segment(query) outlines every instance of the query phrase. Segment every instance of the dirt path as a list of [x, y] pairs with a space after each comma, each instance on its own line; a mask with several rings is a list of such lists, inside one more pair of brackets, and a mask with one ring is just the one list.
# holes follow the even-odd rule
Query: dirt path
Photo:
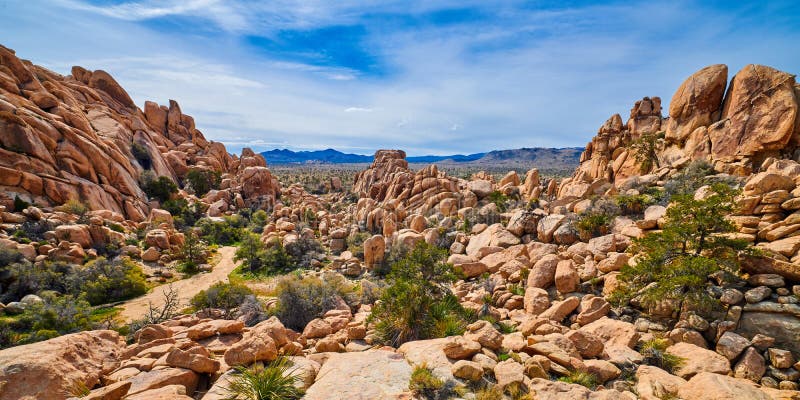
[[[220, 260], [209, 273], [200, 273], [189, 278], [171, 283], [173, 288], [179, 295], [181, 308], [187, 306], [190, 299], [202, 290], [206, 289], [215, 283], [221, 281], [227, 282], [229, 273], [235, 269], [237, 265], [233, 260], [236, 249], [233, 245], [219, 248]], [[163, 293], [168, 289], [169, 285], [162, 285], [155, 288], [150, 292], [143, 296], [127, 301], [120, 305], [123, 309], [117, 316], [126, 322], [140, 318], [146, 313], [151, 302], [155, 306], [161, 306], [164, 302], [164, 298]]]

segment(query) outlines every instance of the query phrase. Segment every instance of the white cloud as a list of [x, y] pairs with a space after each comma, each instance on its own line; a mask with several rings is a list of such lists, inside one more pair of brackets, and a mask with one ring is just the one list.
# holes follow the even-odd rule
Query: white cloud
[[374, 111], [375, 110], [371, 108], [355, 107], [349, 107], [345, 109], [344, 108], [344, 112], [350, 113], [357, 112], [363, 112], [370, 113]]

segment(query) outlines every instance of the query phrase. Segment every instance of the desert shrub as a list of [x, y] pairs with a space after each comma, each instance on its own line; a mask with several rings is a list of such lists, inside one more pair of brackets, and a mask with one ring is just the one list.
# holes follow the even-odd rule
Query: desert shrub
[[297, 384], [301, 379], [299, 373], [293, 368], [290, 359], [282, 356], [264, 366], [256, 364], [250, 367], [239, 366], [234, 368], [236, 372], [232, 376], [227, 389], [229, 399], [234, 400], [293, 400], [300, 399], [304, 394], [303, 390], [298, 388]]
[[366, 240], [370, 238], [370, 234], [366, 232], [360, 232], [349, 235], [346, 240], [347, 248], [356, 258], [363, 259], [364, 255], [364, 251], [363, 244]]
[[189, 203], [185, 198], [176, 198], [174, 199], [169, 199], [162, 204], [162, 208], [170, 212], [173, 217], [175, 226], [179, 229], [183, 229], [194, 226], [203, 216], [205, 212], [201, 203]]
[[58, 210], [74, 215], [78, 216], [80, 223], [84, 223], [86, 214], [88, 213], [89, 209], [87, 205], [76, 199], [70, 199], [62, 205], [58, 207]]
[[393, 263], [387, 278], [388, 286], [384, 291], [380, 300], [373, 309], [370, 320], [376, 322], [376, 328], [381, 340], [385, 343], [397, 346], [408, 341], [441, 337], [447, 333], [442, 329], [451, 330], [455, 321], [463, 320], [462, 325], [467, 323], [468, 313], [462, 308], [448, 286], [458, 278], [452, 266], [443, 261], [447, 252], [421, 241], [417, 246], [404, 257]]
[[648, 194], [626, 195], [622, 194], [615, 197], [615, 201], [619, 205], [621, 214], [624, 215], [632, 215], [641, 214], [647, 206], [657, 203], [657, 199]]
[[714, 169], [709, 163], [701, 160], [696, 160], [687, 165], [681, 172], [677, 174], [664, 184], [664, 194], [662, 201], [665, 206], [673, 196], [677, 195], [693, 193], [699, 188], [709, 182], [709, 176], [714, 174]]
[[19, 227], [19, 229], [14, 232], [13, 236], [16, 241], [22, 241], [18, 239], [26, 239], [25, 243], [36, 242], [40, 242], [45, 240], [45, 233], [54, 229], [53, 224], [47, 220], [44, 219], [36, 221], [24, 221]]
[[202, 197], [211, 190], [219, 189], [221, 181], [221, 175], [219, 171], [202, 170], [198, 169], [193, 169], [188, 172], [185, 179], [188, 185], [190, 185], [198, 197]]
[[285, 249], [292, 259], [293, 264], [300, 268], [306, 268], [310, 267], [314, 259], [314, 256], [318, 253], [324, 253], [324, 250], [321, 244], [316, 239], [300, 237], [297, 240], [290, 242], [285, 245]]
[[16, 212], [20, 212], [28, 208], [31, 204], [27, 202], [22, 199], [17, 195], [16, 194], [13, 203], [14, 211]]
[[92, 305], [98, 305], [127, 299], [144, 294], [148, 290], [144, 274], [138, 265], [127, 257], [114, 260], [107, 260], [102, 257], [89, 262], [83, 266], [75, 269], [73, 274], [68, 278], [71, 293], [84, 295], [86, 300]]
[[91, 308], [88, 302], [81, 297], [74, 297], [70, 295], [58, 295], [52, 292], [44, 292], [40, 294], [44, 301], [28, 305], [20, 318], [20, 326], [25, 328], [23, 332], [18, 338], [19, 344], [45, 340], [59, 335], [92, 329], [93, 325]]
[[326, 276], [324, 280], [313, 276], [301, 277], [297, 275], [289, 275], [278, 281], [276, 288], [278, 303], [276, 315], [287, 327], [301, 332], [308, 322], [323, 315], [327, 311], [335, 309], [348, 300], [353, 302], [354, 292], [352, 286], [340, 275]]
[[10, 261], [5, 265], [0, 265], [0, 281], [3, 287], [1, 298], [3, 302], [16, 301], [28, 294], [36, 294], [43, 291], [56, 291], [62, 293], [67, 293], [66, 277], [72, 274], [72, 266], [62, 262], [51, 263], [47, 262], [34, 264], [6, 249], [4, 258]]
[[201, 291], [191, 299], [191, 303], [195, 309], [216, 309], [223, 310], [226, 319], [231, 318], [234, 310], [244, 304], [248, 297], [253, 297], [253, 292], [246, 286], [242, 284], [219, 282], [206, 289]]
[[594, 374], [587, 372], [582, 371], [574, 370], [567, 375], [559, 378], [558, 380], [564, 382], [581, 385], [590, 389], [593, 390], [597, 387], [598, 383], [598, 379]]
[[208, 252], [208, 248], [205, 242], [200, 237], [194, 229], [188, 229], [184, 234], [184, 242], [177, 255], [181, 261], [181, 268], [191, 273], [197, 271], [197, 267], [207, 261], [209, 256]]
[[181, 303], [179, 294], [170, 283], [162, 292], [163, 302], [159, 305], [154, 305], [152, 302], [148, 304], [148, 309], [142, 317], [133, 321], [128, 324], [128, 333], [134, 333], [147, 325], [158, 324], [173, 318], [179, 313], [181, 307]]
[[[248, 232], [243, 235], [241, 242], [235, 254], [234, 261], [243, 261], [242, 269], [246, 268], [251, 274], [255, 274], [261, 272], [267, 264], [267, 250], [265, 246], [261, 241], [260, 236], [256, 234]], [[276, 240], [274, 244], [283, 248], [279, 240]]]
[[668, 340], [657, 338], [655, 338], [644, 342], [639, 345], [638, 349], [643, 358], [643, 363], [660, 368], [670, 373], [674, 373], [676, 369], [682, 365], [684, 361], [682, 358], [672, 354], [667, 353], [666, 350], [669, 345]]
[[423, 364], [414, 367], [409, 383], [409, 389], [413, 391], [416, 395], [420, 396], [425, 399], [437, 399], [439, 391], [445, 388], [445, 382], [434, 375], [432, 369]]
[[648, 132], [642, 133], [639, 138], [633, 141], [630, 146], [635, 159], [640, 165], [640, 172], [645, 173], [649, 172], [654, 167], [658, 167], [657, 148], [658, 140], [664, 138], [665, 132], [656, 132], [658, 133]]
[[590, 238], [607, 234], [610, 230], [610, 225], [613, 218], [611, 215], [605, 213], [593, 211], [589, 211], [579, 216], [575, 225], [583, 239]]
[[718, 301], [708, 289], [708, 275], [721, 273], [721, 279], [732, 278], [738, 273], [740, 252], [748, 250], [746, 241], [729, 238], [723, 234], [735, 231], [735, 226], [725, 217], [733, 210], [734, 198], [738, 191], [724, 184], [717, 183], [711, 186], [709, 194], [703, 199], [696, 199], [693, 193], [672, 195], [670, 206], [667, 210], [665, 225], [661, 231], [652, 233], [634, 241], [629, 251], [638, 255], [636, 264], [623, 266], [619, 278], [624, 284], [614, 294], [612, 299], [619, 305], [634, 301], [646, 308], [652, 308], [666, 301], [677, 309], [683, 304], [701, 312], [707, 312], [718, 306]]
[[507, 208], [510, 198], [503, 193], [499, 191], [495, 190], [488, 195], [487, 199], [491, 202], [495, 204], [500, 212], [506, 212]]
[[170, 199], [175, 194], [178, 192], [178, 187], [169, 177], [163, 176], [156, 177], [150, 170], [143, 172], [140, 178], [140, 185], [143, 190], [150, 198], [154, 198], [159, 200], [159, 202], [163, 203]]
[[217, 221], [207, 218], [200, 219], [195, 226], [200, 229], [200, 234], [202, 239], [209, 244], [226, 245], [231, 245], [241, 240], [243, 232], [242, 228], [246, 225], [247, 221], [237, 215], [223, 217], [223, 221]]
[[152, 158], [147, 147], [137, 142], [133, 142], [131, 149], [132, 154], [139, 164], [143, 169], [147, 170], [151, 169], [152, 165]]
[[503, 393], [501, 389], [495, 385], [487, 386], [482, 388], [475, 392], [475, 400], [495, 400], [503, 398]]
[[267, 212], [263, 210], [257, 210], [250, 215], [248, 228], [249, 228], [251, 232], [259, 234], [263, 232], [263, 229], [269, 219], [269, 216]]

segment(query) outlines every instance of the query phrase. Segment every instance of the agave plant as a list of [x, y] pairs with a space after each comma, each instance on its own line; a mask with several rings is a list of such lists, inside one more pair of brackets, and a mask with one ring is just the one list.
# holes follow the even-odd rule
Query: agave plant
[[239, 366], [235, 368], [236, 373], [229, 383], [227, 390], [229, 395], [228, 400], [293, 400], [300, 399], [304, 394], [303, 390], [297, 387], [296, 383], [301, 379], [296, 368], [293, 368], [288, 358], [282, 356], [265, 366], [257, 365], [249, 367]]

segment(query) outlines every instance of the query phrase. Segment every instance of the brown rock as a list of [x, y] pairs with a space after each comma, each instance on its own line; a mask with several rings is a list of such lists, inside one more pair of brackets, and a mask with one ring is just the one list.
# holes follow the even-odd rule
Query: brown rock
[[695, 375], [702, 372], [710, 372], [716, 374], [727, 374], [731, 372], [730, 363], [725, 357], [712, 351], [687, 343], [682, 342], [673, 345], [667, 348], [666, 352], [681, 358], [684, 360], [675, 373], [682, 378], [690, 378]]
[[274, 341], [271, 337], [247, 336], [240, 341], [233, 344], [229, 349], [225, 351], [224, 356], [225, 363], [229, 366], [246, 365], [259, 361], [271, 361], [277, 358], [277, 349]]
[[220, 367], [220, 361], [212, 360], [203, 346], [196, 346], [187, 350], [175, 349], [168, 353], [165, 360], [166, 364], [172, 367], [186, 368], [198, 373], [215, 373]]
[[179, 385], [185, 388], [186, 394], [193, 393], [197, 387], [199, 380], [199, 376], [191, 370], [179, 368], [166, 368], [164, 369], [152, 370], [148, 372], [143, 372], [133, 377], [131, 380], [132, 385], [129, 391], [129, 396], [137, 394], [154, 389], [157, 389], [172, 385]]
[[758, 351], [751, 347], [745, 350], [744, 354], [734, 368], [734, 375], [736, 378], [747, 379], [758, 383], [766, 371], [765, 359], [760, 355]]
[[714, 373], [704, 372], [700, 372], [679, 389], [678, 394], [681, 398], [697, 400], [732, 400], [741, 399], [764, 400], [771, 400], [771, 397], [761, 390], [752, 382]]
[[673, 96], [670, 102], [669, 114], [670, 118], [666, 131], [666, 138], [668, 142], [682, 144], [695, 129], [702, 126], [707, 126], [718, 120], [727, 81], [728, 66], [718, 64], [706, 67], [696, 72], [684, 81]]
[[478, 342], [464, 338], [463, 336], [454, 336], [449, 338], [447, 342], [443, 345], [442, 349], [448, 358], [456, 360], [461, 360], [470, 358], [481, 350], [481, 346]]
[[36, 343], [14, 347], [0, 351], [0, 382], [5, 382], [0, 388], [0, 399], [18, 399], [26, 397], [40, 399], [63, 399], [75, 382], [82, 382], [88, 387], [93, 387], [99, 383], [102, 375], [111, 372], [119, 363], [117, 359], [124, 349], [124, 342], [117, 332], [104, 330], [75, 333]]
[[464, 335], [465, 339], [471, 340], [479, 343], [483, 346], [493, 350], [497, 350], [502, 346], [503, 336], [499, 331], [497, 331], [488, 321], [480, 320], [467, 326], [467, 331]]

